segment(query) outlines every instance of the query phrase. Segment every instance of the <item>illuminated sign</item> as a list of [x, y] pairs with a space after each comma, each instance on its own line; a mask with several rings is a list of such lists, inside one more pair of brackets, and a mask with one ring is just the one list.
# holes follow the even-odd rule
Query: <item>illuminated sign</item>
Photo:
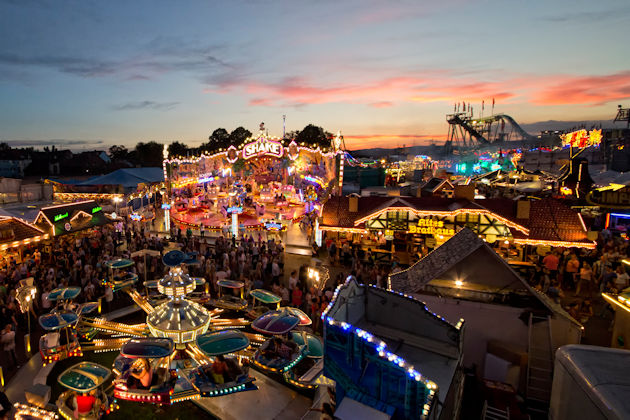
[[283, 226], [281, 223], [273, 222], [269, 222], [265, 223], [265, 228], [268, 230], [281, 230]]
[[436, 235], [440, 235], [451, 236], [455, 234], [454, 229], [444, 228], [444, 222], [431, 219], [424, 218], [418, 220], [418, 224], [410, 226], [408, 233], [414, 233]]
[[93, 214], [97, 212], [102, 210], [102, 207], [99, 206], [97, 207], [92, 208], [92, 209], [91, 213]]
[[168, 203], [163, 203], [161, 206], [162, 209], [169, 210], [171, 207], [172, 206]]
[[135, 221], [139, 221], [143, 218], [142, 217], [140, 214], [134, 213], [130, 215], [130, 218]]
[[242, 213], [243, 208], [240, 206], [231, 206], [227, 208], [227, 213], [233, 213], [237, 214]]
[[607, 208], [630, 208], [630, 187], [622, 187], [624, 188], [612, 189], [607, 189], [593, 190], [588, 193], [586, 200], [591, 204]]
[[284, 150], [282, 145], [279, 141], [269, 140], [264, 134], [255, 141], [251, 143], [246, 144], [243, 149], [243, 159], [249, 159], [253, 157], [267, 155], [282, 158]]
[[54, 222], [56, 222], [65, 218], [69, 215], [67, 211], [66, 213], [60, 214], [54, 216]]
[[591, 146], [596, 146], [600, 144], [602, 138], [601, 129], [593, 130], [589, 132], [584, 129], [579, 130], [568, 133], [560, 135], [563, 146], [568, 145], [574, 147], [583, 148]]

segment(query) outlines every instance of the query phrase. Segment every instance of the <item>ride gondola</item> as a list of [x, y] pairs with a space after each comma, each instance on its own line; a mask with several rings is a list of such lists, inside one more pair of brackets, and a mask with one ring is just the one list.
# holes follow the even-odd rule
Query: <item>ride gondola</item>
[[[252, 296], [252, 305], [251, 309], [247, 312], [247, 316], [251, 319], [255, 319], [267, 312], [272, 310], [268, 305], [276, 305], [276, 310], [280, 308], [280, 303], [282, 299], [278, 296], [266, 290], [262, 289], [254, 289], [249, 292], [249, 295]], [[257, 301], [261, 303], [257, 305]]]
[[97, 420], [117, 408], [116, 404], [108, 398], [107, 394], [103, 391], [102, 386], [111, 374], [111, 370], [95, 363], [83, 361], [65, 370], [58, 378], [59, 384], [68, 389], [58, 396], [56, 403], [57, 408], [62, 417], [69, 420]]
[[[249, 303], [243, 297], [244, 283], [240, 281], [230, 280], [224, 280], [226, 279], [217, 281], [218, 289], [218, 298], [210, 300], [210, 304], [219, 308], [238, 311], [246, 309]], [[232, 293], [224, 295], [222, 293], [222, 288], [230, 289]], [[237, 290], [240, 292], [239, 297], [234, 294]]]
[[253, 329], [267, 335], [272, 335], [255, 353], [252, 362], [256, 367], [264, 371], [279, 373], [285, 373], [302, 360], [304, 354], [305, 346], [297, 344], [288, 333], [300, 323], [300, 318], [289, 311], [287, 307], [279, 310], [268, 312], [253, 321], [251, 325]]
[[196, 338], [196, 344], [200, 351], [207, 356], [218, 359], [219, 366], [223, 362], [227, 368], [225, 372], [217, 372], [214, 363], [200, 366], [193, 371], [189, 377], [193, 385], [202, 397], [212, 397], [237, 392], [258, 389], [253, 383], [256, 379], [249, 375], [249, 365], [239, 363], [239, 357], [234, 354], [250, 346], [250, 341], [243, 333], [237, 330], [224, 330], [205, 334]]
[[170, 364], [175, 348], [173, 340], [169, 338], [138, 338], [129, 340], [122, 346], [120, 354], [114, 362], [114, 372], [118, 375], [114, 380], [114, 397], [131, 401], [161, 404], [170, 404], [173, 390], [178, 378], [176, 370], [170, 368]]
[[134, 261], [127, 259], [117, 259], [104, 263], [110, 270], [110, 278], [105, 282], [107, 286], [111, 287], [114, 292], [126, 288], [133, 286], [138, 279], [138, 275], [130, 270], [125, 270], [135, 264]]
[[71, 357], [83, 355], [81, 349], [75, 329], [79, 317], [75, 312], [64, 310], [59, 310], [40, 316], [39, 322], [43, 329], [49, 332], [41, 336], [39, 344], [40, 352], [42, 359], [44, 365]]

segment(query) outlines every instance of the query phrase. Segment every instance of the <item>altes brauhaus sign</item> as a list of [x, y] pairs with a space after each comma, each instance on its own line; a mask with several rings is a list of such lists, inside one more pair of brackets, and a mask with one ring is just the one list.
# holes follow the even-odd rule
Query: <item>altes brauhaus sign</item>
[[438, 235], [451, 236], [455, 234], [454, 229], [444, 228], [444, 222], [426, 218], [418, 219], [417, 225], [411, 225], [408, 233], [414, 233], [434, 235]]
[[268, 155], [280, 158], [282, 157], [284, 152], [283, 147], [281, 143], [277, 141], [268, 139], [265, 135], [259, 137], [256, 141], [244, 145], [243, 150], [243, 159], [249, 159], [257, 156]]

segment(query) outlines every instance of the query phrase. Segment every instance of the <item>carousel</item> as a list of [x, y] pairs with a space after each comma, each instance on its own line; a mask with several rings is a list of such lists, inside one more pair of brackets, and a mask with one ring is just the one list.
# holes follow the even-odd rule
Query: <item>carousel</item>
[[167, 177], [172, 205], [168, 206], [169, 218], [184, 227], [203, 228], [208, 231], [229, 231], [238, 236], [240, 232], [255, 231], [279, 232], [286, 229], [289, 222], [297, 222], [314, 215], [321, 207], [321, 203], [339, 187], [340, 169], [343, 165], [342, 139], [340, 134], [325, 144], [299, 144], [295, 141], [269, 136], [261, 123], [260, 132], [240, 143], [221, 148], [218, 144], [215, 150], [193, 158], [172, 157], [164, 159], [164, 170]]

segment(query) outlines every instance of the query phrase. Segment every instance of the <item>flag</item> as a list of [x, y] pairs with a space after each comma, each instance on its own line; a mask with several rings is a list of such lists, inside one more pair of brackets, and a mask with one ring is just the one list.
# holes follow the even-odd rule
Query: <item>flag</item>
[[486, 101], [482, 100], [482, 112], [485, 108], [485, 102]]
[[493, 98], [492, 101], [492, 105], [494, 108], [495, 102], [495, 98]]

